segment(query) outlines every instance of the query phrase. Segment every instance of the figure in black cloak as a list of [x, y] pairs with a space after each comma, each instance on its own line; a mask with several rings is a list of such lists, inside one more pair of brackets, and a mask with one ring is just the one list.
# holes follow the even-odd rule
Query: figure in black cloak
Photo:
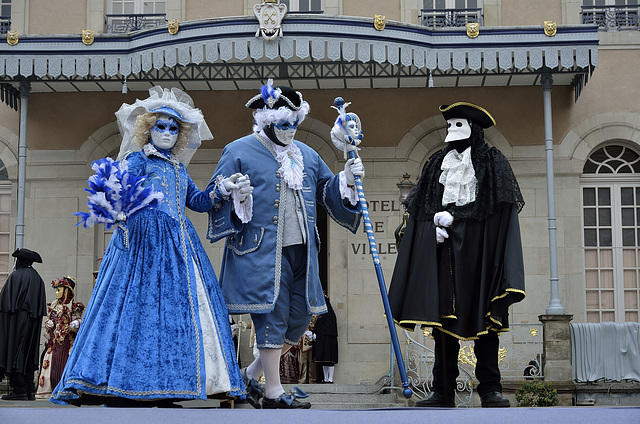
[[333, 383], [335, 364], [338, 363], [338, 340], [337, 319], [328, 297], [325, 296], [325, 300], [328, 310], [326, 314], [319, 315], [316, 321], [314, 329], [315, 329], [316, 338], [313, 347], [313, 360], [317, 365], [322, 367], [324, 383]]
[[517, 181], [507, 160], [501, 152], [485, 143], [483, 129], [495, 125], [495, 119], [484, 109], [465, 101], [439, 107], [448, 125], [445, 149], [435, 155], [426, 163], [420, 179], [406, 200], [407, 209], [410, 215], [398, 255], [389, 291], [389, 299], [394, 318], [400, 326], [413, 330], [415, 325], [434, 328], [435, 354], [432, 393], [415, 405], [422, 407], [454, 407], [458, 364], [459, 340], [474, 340], [474, 349], [477, 360], [475, 373], [479, 383], [477, 390], [483, 407], [509, 407], [509, 401], [503, 396], [498, 365], [498, 332], [508, 331], [508, 307], [524, 298], [524, 269], [518, 215], [524, 203]]
[[35, 400], [34, 372], [39, 368], [39, 349], [42, 320], [47, 313], [45, 286], [43, 280], [35, 269], [31, 266], [33, 262], [43, 263], [39, 253], [23, 248], [18, 248], [12, 255], [16, 260], [14, 270], [9, 276], [0, 293], [0, 382], [5, 374], [9, 376], [12, 393], [2, 396], [2, 400]]

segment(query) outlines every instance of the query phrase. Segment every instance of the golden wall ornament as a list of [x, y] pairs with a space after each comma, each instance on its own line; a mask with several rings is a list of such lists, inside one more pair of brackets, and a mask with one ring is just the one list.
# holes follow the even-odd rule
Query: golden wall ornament
[[88, 46], [91, 45], [94, 41], [94, 31], [92, 30], [82, 30], [82, 43]]
[[19, 35], [18, 31], [14, 30], [11, 30], [7, 32], [7, 43], [12, 46], [18, 44], [19, 40]]
[[374, 15], [374, 27], [375, 29], [380, 31], [384, 30], [384, 29], [386, 25], [386, 16], [384, 15]]
[[550, 36], [550, 37], [555, 35], [557, 31], [557, 26], [555, 21], [544, 21], [544, 29], [545, 35]]
[[498, 350], [498, 363], [499, 363], [503, 362], [507, 355], [507, 349], [504, 347], [500, 347]]
[[475, 368], [477, 360], [475, 356], [473, 346], [471, 345], [461, 346], [461, 347], [458, 353], [458, 363], [465, 365], [469, 365]]
[[179, 29], [179, 22], [176, 18], [175, 20], [169, 20], [168, 23], [168, 32], [172, 35], [174, 35], [178, 33]]
[[466, 26], [467, 30], [467, 34], [469, 38], [474, 38], [478, 37], [479, 33], [479, 23], [467, 23]]

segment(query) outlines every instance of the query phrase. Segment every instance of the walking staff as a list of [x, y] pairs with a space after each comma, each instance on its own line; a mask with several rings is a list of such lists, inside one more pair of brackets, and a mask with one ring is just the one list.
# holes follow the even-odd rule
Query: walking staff
[[[378, 253], [376, 240], [373, 232], [366, 201], [360, 176], [354, 175], [354, 183], [357, 190], [360, 208], [362, 213], [369, 242], [372, 257], [378, 281], [392, 342], [393, 347], [402, 381], [403, 391], [403, 396], [409, 399], [412, 395], [412, 390], [410, 389], [396, 330], [389, 303], [386, 286]], [[363, 136], [360, 118], [353, 112], [346, 113], [345, 109], [351, 103], [345, 103], [341, 97], [337, 97], [334, 101], [335, 106], [331, 106], [338, 111], [338, 116], [331, 131], [331, 137], [335, 146], [343, 151], [345, 159], [353, 160], [358, 157], [357, 150]]]

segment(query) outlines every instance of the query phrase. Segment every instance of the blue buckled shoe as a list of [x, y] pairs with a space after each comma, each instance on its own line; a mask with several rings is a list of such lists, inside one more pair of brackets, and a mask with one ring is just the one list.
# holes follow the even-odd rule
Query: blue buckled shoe
[[241, 375], [247, 391], [246, 398], [247, 402], [253, 407], [257, 409], [261, 409], [260, 399], [262, 398], [262, 390], [258, 382], [254, 379], [248, 379], [246, 372], [246, 368], [241, 368]]
[[301, 402], [296, 399], [296, 396], [284, 393], [275, 399], [264, 397], [262, 401], [262, 409], [307, 409], [311, 408], [311, 403], [307, 402]]

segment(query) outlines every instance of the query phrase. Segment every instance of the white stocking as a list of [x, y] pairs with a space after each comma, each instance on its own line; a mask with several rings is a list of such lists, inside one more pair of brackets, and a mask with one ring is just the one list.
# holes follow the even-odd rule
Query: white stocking
[[323, 366], [324, 380], [326, 382], [333, 382], [334, 366]]
[[280, 377], [280, 360], [282, 349], [269, 349], [265, 348], [260, 350], [260, 356], [264, 370], [265, 382], [265, 396], [270, 399], [275, 399], [285, 392], [281, 384]]
[[254, 360], [247, 368], [246, 373], [248, 378], [251, 379], [259, 380], [263, 372], [263, 367], [260, 354], [259, 352]]

